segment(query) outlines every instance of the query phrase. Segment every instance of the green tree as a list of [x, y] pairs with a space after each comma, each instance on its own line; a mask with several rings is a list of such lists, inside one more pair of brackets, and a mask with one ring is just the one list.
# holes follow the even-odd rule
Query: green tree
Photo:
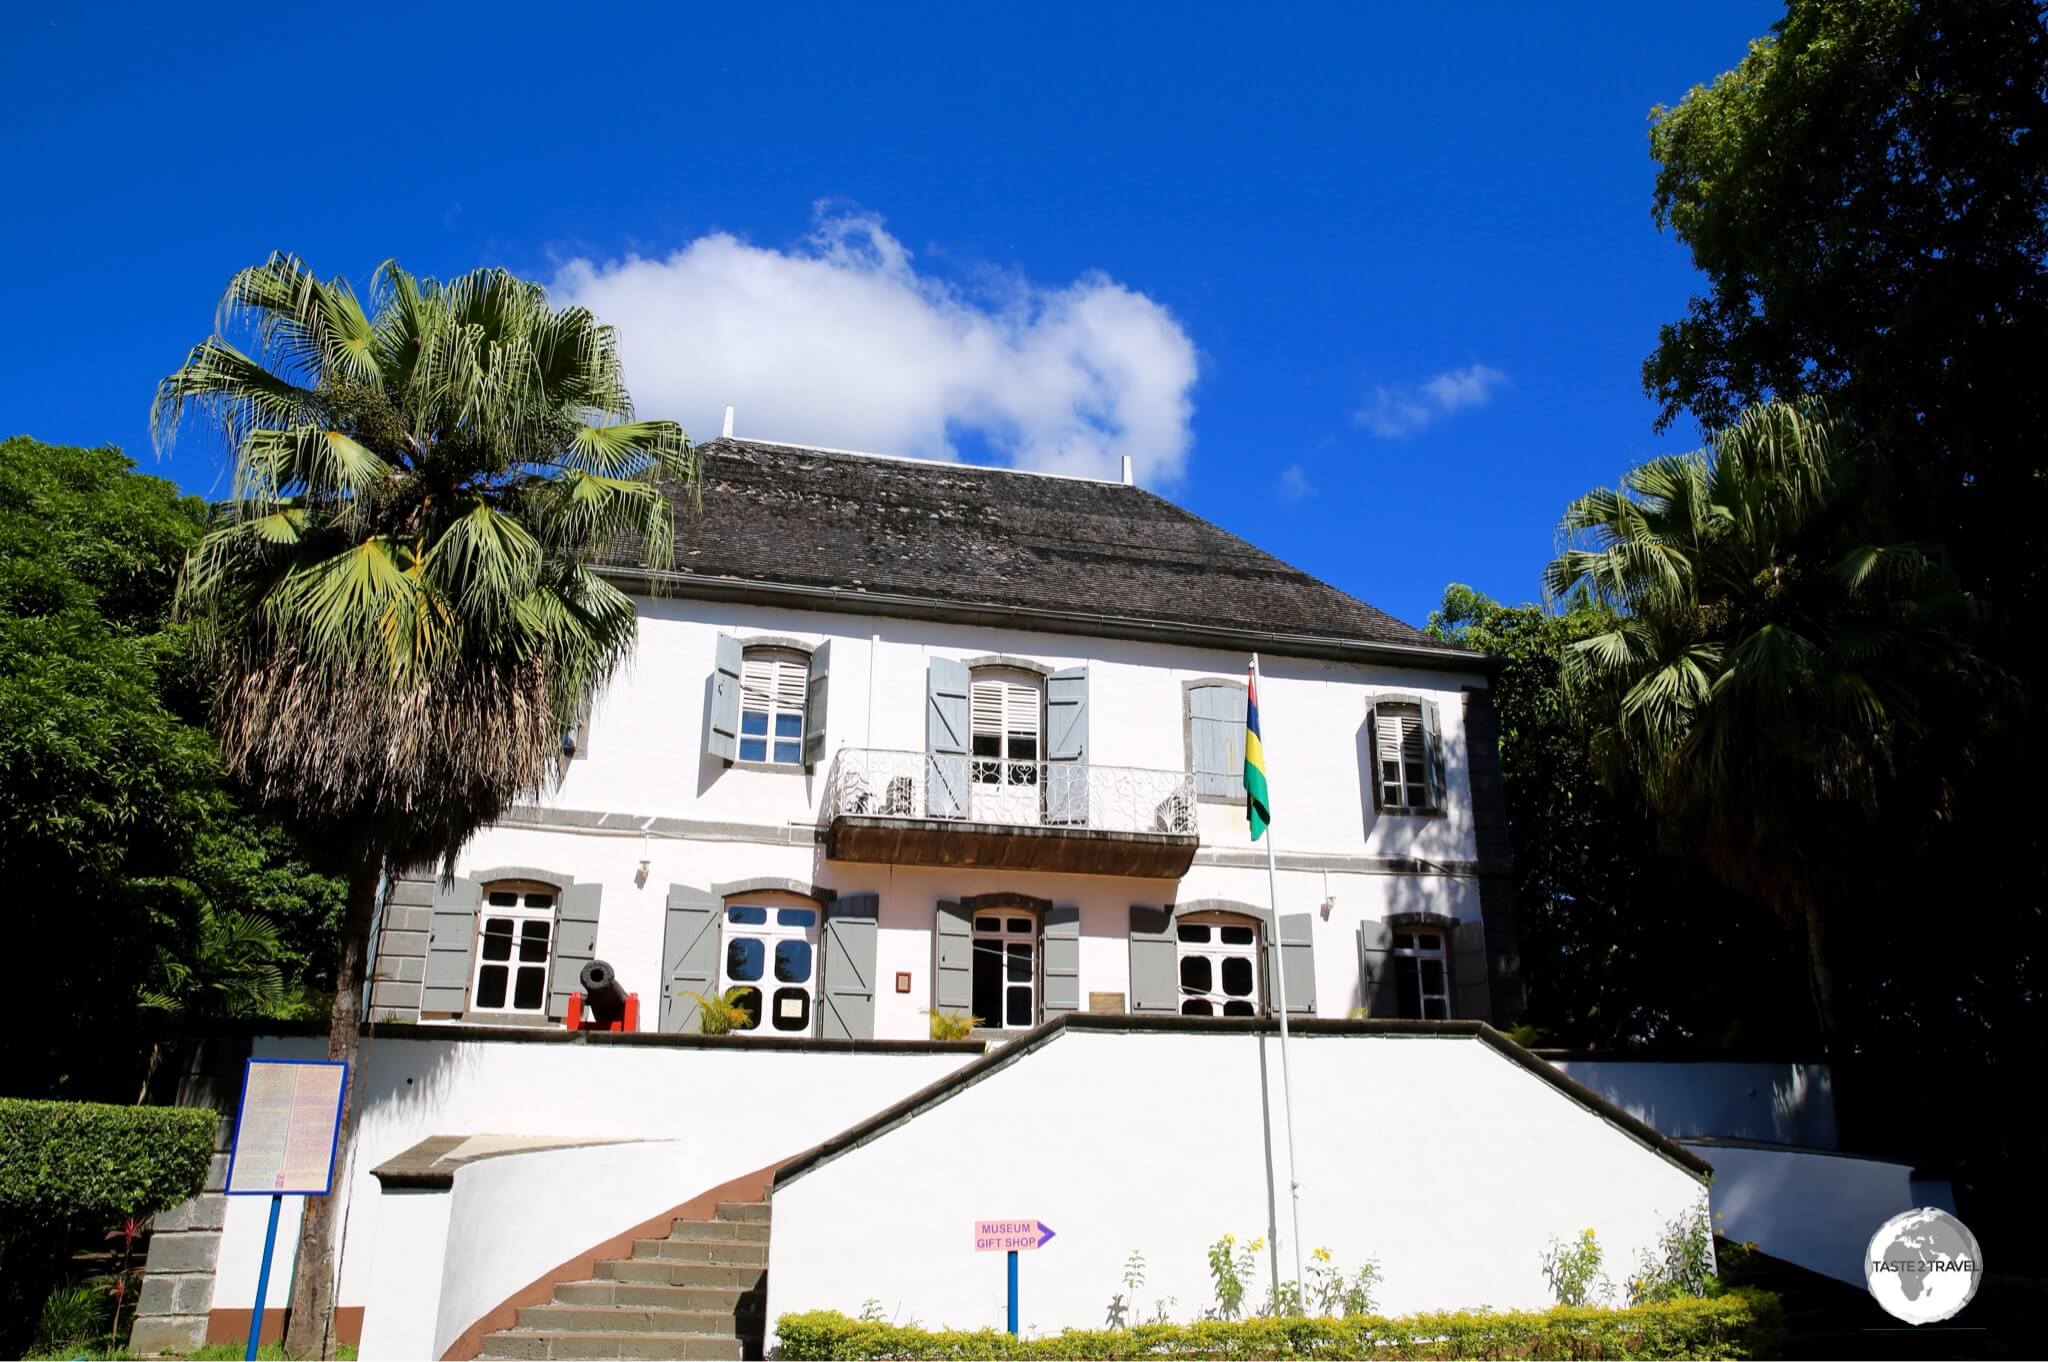
[[[166, 440], [191, 408], [212, 419], [234, 457], [234, 499], [188, 560], [181, 604], [203, 627], [211, 674], [219, 679], [212, 721], [231, 769], [266, 801], [321, 832], [338, 853], [348, 886], [329, 1032], [329, 1057], [353, 1058], [359, 1038], [362, 961], [378, 888], [385, 873], [453, 857], [474, 832], [557, 778], [576, 713], [632, 649], [637, 619], [631, 601], [592, 569], [599, 556], [622, 551], [663, 566], [673, 550], [669, 488], [694, 485], [694, 457], [673, 422], [633, 420], [613, 332], [580, 308], [553, 310], [539, 286], [490, 269], [437, 283], [384, 264], [367, 309], [344, 279], [320, 280], [298, 258], [280, 254], [232, 278], [217, 327], [159, 387], [152, 426]], [[332, 1347], [332, 1199], [309, 1202], [299, 1247], [288, 1348], [302, 1356]], [[241, 331], [253, 339], [253, 356], [228, 339]], [[353, 1122], [345, 1119], [339, 1159], [345, 1163]]]
[[1819, 1025], [1831, 1045], [1841, 1029], [1834, 930], [1863, 873], [1867, 831], [1889, 799], [1917, 797], [1893, 779], [1905, 751], [1924, 734], [1923, 710], [1967, 698], [1975, 659], [1959, 629], [1966, 605], [1941, 563], [1919, 547], [1863, 542], [1847, 428], [1815, 406], [1772, 403], [1747, 411], [1703, 450], [1651, 460], [1569, 506], [1559, 531], [1569, 545], [1545, 572], [1553, 599], [1581, 593], [1614, 611], [1611, 625], [1571, 645], [1562, 671], [1569, 695], [1586, 710], [1593, 761], [1611, 786], [1639, 792], [1668, 840], [1692, 848], [1731, 886], [1772, 906], [1804, 933]]

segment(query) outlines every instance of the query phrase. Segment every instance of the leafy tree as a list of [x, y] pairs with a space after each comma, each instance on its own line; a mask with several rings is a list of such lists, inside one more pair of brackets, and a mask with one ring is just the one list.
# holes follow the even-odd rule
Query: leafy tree
[[[671, 487], [694, 484], [694, 457], [673, 422], [633, 420], [613, 332], [580, 308], [553, 310], [539, 286], [490, 269], [437, 283], [384, 264], [368, 309], [343, 279], [321, 281], [298, 258], [280, 254], [233, 277], [222, 300], [219, 332], [198, 344], [158, 389], [153, 428], [167, 440], [190, 409], [212, 418], [234, 457], [234, 499], [188, 559], [180, 600], [202, 629], [209, 674], [219, 682], [212, 718], [230, 768], [269, 804], [322, 831], [348, 881], [330, 1024], [329, 1057], [350, 1059], [357, 1049], [363, 954], [381, 877], [429, 861], [450, 862], [473, 832], [554, 782], [564, 757], [562, 738], [595, 688], [630, 654], [637, 620], [631, 602], [592, 570], [598, 556], [623, 550], [664, 565], [672, 553]], [[333, 1200], [309, 1202], [298, 1254], [288, 1348], [307, 1356], [331, 1344]], [[228, 339], [246, 332], [254, 355]]]
[[1940, 563], [1918, 547], [1870, 544], [1857, 539], [1847, 429], [1816, 407], [1774, 403], [1749, 410], [1702, 451], [1654, 459], [1628, 472], [1619, 488], [1594, 490], [1568, 507], [1560, 530], [1569, 545], [1546, 571], [1546, 586], [1556, 598], [1580, 591], [1616, 611], [1611, 625], [1574, 644], [1564, 656], [1566, 689], [1588, 711], [1592, 757], [1612, 786], [1640, 792], [1667, 838], [1692, 846], [1728, 884], [1769, 904], [1804, 931], [1820, 1026], [1831, 1041], [1841, 1028], [1833, 933], [1866, 846], [1862, 836], [1883, 802], [1900, 794], [1893, 779], [1901, 749], [1922, 735], [1921, 709], [1937, 698], [1964, 696], [1973, 655], [1958, 629], [1965, 605]]

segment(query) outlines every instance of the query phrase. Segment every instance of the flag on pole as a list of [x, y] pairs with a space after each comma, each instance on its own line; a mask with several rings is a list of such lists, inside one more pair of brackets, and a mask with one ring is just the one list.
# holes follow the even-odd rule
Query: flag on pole
[[1269, 794], [1263, 760], [1263, 750], [1259, 724], [1257, 688], [1258, 674], [1254, 658], [1248, 682], [1246, 717], [1245, 759], [1243, 779], [1247, 794], [1247, 807], [1252, 841], [1256, 842], [1265, 832], [1270, 824]]

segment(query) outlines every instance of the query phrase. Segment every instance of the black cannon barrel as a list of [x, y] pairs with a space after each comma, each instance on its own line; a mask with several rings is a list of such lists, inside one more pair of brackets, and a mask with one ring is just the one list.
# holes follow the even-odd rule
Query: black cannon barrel
[[583, 965], [579, 978], [580, 988], [595, 1017], [602, 1021], [614, 1020], [623, 1015], [628, 995], [618, 981], [613, 967], [604, 960], [594, 959]]

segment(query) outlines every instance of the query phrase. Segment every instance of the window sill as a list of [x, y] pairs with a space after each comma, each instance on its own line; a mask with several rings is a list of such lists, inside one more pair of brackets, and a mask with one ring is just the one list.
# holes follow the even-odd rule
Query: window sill
[[1441, 808], [1431, 809], [1416, 809], [1401, 808], [1375, 810], [1379, 817], [1398, 818], [1439, 819], [1447, 818], [1447, 810]]
[[520, 1027], [538, 1029], [567, 1029], [564, 1022], [541, 1014], [501, 1012], [474, 1009], [453, 1018], [470, 1024], [494, 1027]]
[[809, 775], [813, 768], [807, 765], [762, 761], [754, 761], [733, 759], [726, 762], [726, 768], [773, 773]]
[[1244, 807], [1247, 799], [1242, 795], [1230, 796], [1211, 794], [1196, 794], [1196, 803], [1203, 804], [1223, 805], [1240, 808]]

